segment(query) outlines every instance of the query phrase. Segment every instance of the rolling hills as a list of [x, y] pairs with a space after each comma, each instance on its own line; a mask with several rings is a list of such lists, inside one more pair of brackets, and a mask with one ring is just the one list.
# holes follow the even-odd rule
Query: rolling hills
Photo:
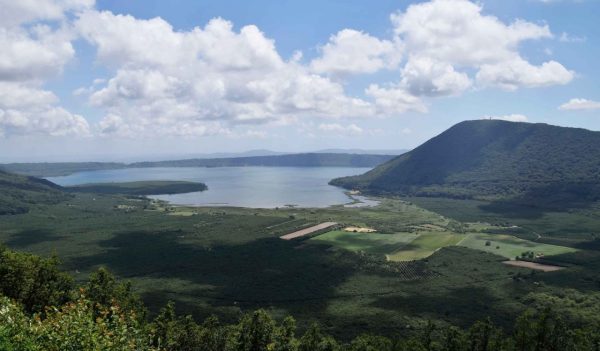
[[600, 200], [600, 133], [582, 129], [561, 127], [549, 125], [493, 120], [474, 120], [459, 123], [413, 150], [391, 160], [362, 175], [335, 179], [330, 184], [352, 189], [358, 189], [368, 193], [496, 200], [514, 200], [535, 205], [561, 206], [565, 204], [574, 205]]

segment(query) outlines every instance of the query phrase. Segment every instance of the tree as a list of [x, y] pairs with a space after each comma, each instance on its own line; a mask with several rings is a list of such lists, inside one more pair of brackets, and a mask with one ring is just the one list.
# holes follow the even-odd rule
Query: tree
[[237, 351], [259, 351], [268, 350], [272, 345], [274, 341], [275, 329], [275, 323], [269, 315], [263, 310], [258, 310], [252, 313], [245, 314], [241, 319], [237, 326], [233, 342], [234, 349]]
[[352, 341], [350, 345], [347, 349], [349, 351], [392, 351], [392, 342], [387, 338], [380, 336], [376, 336], [363, 334], [359, 336]]
[[338, 343], [331, 337], [327, 335], [322, 333], [318, 325], [314, 323], [305, 333], [300, 340], [298, 351], [339, 351], [340, 347]]
[[57, 306], [69, 301], [73, 284], [73, 279], [67, 274], [58, 269], [60, 262], [56, 256], [46, 259], [31, 254], [12, 251], [0, 246], [0, 294], [11, 298], [23, 304], [27, 312], [42, 312], [46, 306]]
[[296, 327], [296, 322], [293, 317], [288, 316], [282, 321], [281, 326], [278, 327], [275, 336], [275, 344], [274, 351], [296, 351], [298, 348], [298, 342], [295, 337]]
[[122, 283], [117, 281], [115, 277], [106, 268], [102, 267], [90, 275], [89, 281], [85, 288], [86, 296], [96, 304], [96, 310], [114, 304], [119, 305], [121, 309], [132, 312], [136, 315], [139, 320], [144, 320], [146, 316], [147, 312], [145, 307], [139, 296], [133, 292], [131, 284], [128, 282]]

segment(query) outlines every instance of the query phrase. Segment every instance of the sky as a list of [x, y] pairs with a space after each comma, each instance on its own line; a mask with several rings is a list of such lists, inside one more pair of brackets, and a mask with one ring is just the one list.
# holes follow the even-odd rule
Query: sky
[[296, 152], [333, 148], [372, 149], [411, 149], [462, 120], [493, 118], [600, 130], [600, 67], [599, 21], [600, 0], [481, 0], [381, 1], [337, 0], [324, 1], [258, 0], [253, 1], [193, 0], [0, 0], [0, 126], [0, 162], [156, 159], [217, 152], [238, 152], [257, 149]]

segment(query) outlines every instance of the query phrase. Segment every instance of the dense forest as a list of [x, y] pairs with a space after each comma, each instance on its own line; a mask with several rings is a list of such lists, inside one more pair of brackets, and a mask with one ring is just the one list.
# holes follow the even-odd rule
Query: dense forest
[[600, 133], [582, 129], [561, 127], [544, 124], [521, 123], [496, 120], [476, 120], [459, 123], [413, 150], [391, 160], [362, 175], [335, 179], [330, 183], [348, 188], [357, 188], [371, 193], [479, 199], [510, 199], [536, 204], [554, 205], [568, 202], [576, 204], [600, 200]]
[[117, 281], [111, 273], [102, 268], [91, 274], [87, 282], [80, 286], [75, 285], [71, 276], [59, 270], [57, 257], [45, 258], [0, 247], [0, 350], [155, 350], [260, 351], [264, 350], [309, 351], [349, 350], [354, 351], [462, 351], [512, 350], [527, 351], [546, 350], [575, 351], [600, 350], [600, 333], [597, 325], [575, 326], [568, 325], [557, 315], [550, 310], [539, 311], [527, 310], [514, 322], [512, 330], [503, 331], [488, 320], [478, 321], [465, 330], [453, 326], [430, 323], [423, 328], [413, 330], [410, 334], [392, 338], [363, 334], [349, 341], [341, 341], [325, 334], [316, 323], [299, 334], [292, 316], [276, 322], [265, 310], [251, 311], [241, 314], [236, 324], [223, 324], [215, 317], [209, 317], [199, 324], [190, 316], [176, 315], [173, 303], [168, 303], [154, 318], [149, 318], [146, 308], [129, 283]]

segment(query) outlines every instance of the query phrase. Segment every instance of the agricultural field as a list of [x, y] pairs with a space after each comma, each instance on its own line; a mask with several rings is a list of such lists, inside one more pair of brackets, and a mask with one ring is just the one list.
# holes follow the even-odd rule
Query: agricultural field
[[310, 239], [310, 243], [324, 244], [342, 248], [348, 250], [357, 252], [359, 251], [374, 254], [386, 255], [400, 249], [417, 238], [420, 235], [416, 233], [401, 233], [389, 234], [349, 232], [341, 230], [336, 230], [325, 233]]
[[537, 256], [545, 257], [546, 256], [559, 255], [578, 251], [577, 249], [561, 246], [539, 243], [521, 239], [510, 235], [494, 234], [472, 233], [467, 235], [458, 245], [474, 249], [487, 251], [510, 259], [514, 259], [526, 252], [533, 252]]
[[425, 233], [421, 234], [409, 244], [399, 250], [387, 255], [388, 259], [392, 261], [410, 261], [422, 259], [428, 257], [441, 248], [455, 245], [463, 239], [465, 235], [453, 233], [443, 233], [433, 232], [431, 233]]

